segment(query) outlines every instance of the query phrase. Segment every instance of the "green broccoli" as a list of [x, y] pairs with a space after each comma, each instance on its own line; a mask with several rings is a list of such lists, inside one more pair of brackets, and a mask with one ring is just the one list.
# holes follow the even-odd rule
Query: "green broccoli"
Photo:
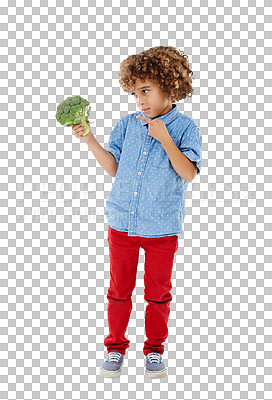
[[82, 136], [86, 136], [90, 132], [90, 128], [87, 124], [88, 120], [91, 107], [87, 111], [87, 118], [85, 115], [86, 108], [91, 104], [80, 96], [75, 96], [73, 97], [69, 97], [65, 100], [60, 103], [57, 108], [57, 112], [55, 116], [57, 121], [63, 126], [68, 126], [75, 125], [79, 123], [84, 123], [82, 124], [87, 128]]

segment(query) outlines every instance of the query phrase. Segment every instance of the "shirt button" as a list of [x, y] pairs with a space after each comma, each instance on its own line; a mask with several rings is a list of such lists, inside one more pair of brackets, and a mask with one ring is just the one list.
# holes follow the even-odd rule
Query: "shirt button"
[[134, 214], [134, 211], [132, 211], [131, 214]]
[[141, 172], [139, 170], [138, 175], [141, 175]]
[[200, 161], [200, 159], [197, 159], [197, 161]]
[[137, 195], [137, 192], [134, 192], [135, 195]]
[[146, 155], [146, 152], [143, 152], [143, 155]]

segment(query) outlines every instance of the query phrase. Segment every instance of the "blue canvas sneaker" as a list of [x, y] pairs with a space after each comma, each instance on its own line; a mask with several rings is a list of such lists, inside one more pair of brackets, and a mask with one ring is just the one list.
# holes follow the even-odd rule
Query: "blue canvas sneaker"
[[109, 378], [116, 378], [120, 377], [121, 373], [121, 369], [123, 365], [124, 361], [124, 355], [120, 353], [116, 350], [114, 350], [109, 353], [107, 358], [104, 362], [100, 368], [99, 373], [101, 376]]
[[152, 352], [146, 355], [146, 363], [145, 376], [149, 378], [161, 378], [167, 375], [167, 370], [162, 360], [162, 355], [156, 352]]

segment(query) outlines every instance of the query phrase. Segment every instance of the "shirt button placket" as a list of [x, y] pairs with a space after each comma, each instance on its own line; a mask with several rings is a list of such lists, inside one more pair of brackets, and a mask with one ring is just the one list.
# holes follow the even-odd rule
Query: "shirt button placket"
[[[141, 171], [138, 171], [138, 176], [136, 179], [136, 184], [135, 186], [137, 190], [135, 191], [134, 192], [134, 197], [131, 203], [131, 206], [132, 210], [130, 211], [129, 222], [129, 233], [134, 234], [136, 234], [136, 210], [138, 205], [139, 197], [139, 188], [141, 184], [141, 175], [142, 175]], [[144, 146], [143, 156], [146, 156], [148, 152], [146, 151], [147, 149], [147, 145], [149, 148], [151, 139], [152, 138], [147, 135], [145, 139]], [[146, 157], [141, 157], [139, 164], [140, 168], [143, 167], [146, 163]]]

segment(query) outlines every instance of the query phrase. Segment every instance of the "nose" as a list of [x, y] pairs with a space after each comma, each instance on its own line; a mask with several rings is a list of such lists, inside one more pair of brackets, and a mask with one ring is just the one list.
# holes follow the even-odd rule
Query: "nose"
[[140, 95], [137, 99], [137, 101], [138, 105], [139, 105], [143, 106], [144, 104], [144, 99], [141, 99]]

